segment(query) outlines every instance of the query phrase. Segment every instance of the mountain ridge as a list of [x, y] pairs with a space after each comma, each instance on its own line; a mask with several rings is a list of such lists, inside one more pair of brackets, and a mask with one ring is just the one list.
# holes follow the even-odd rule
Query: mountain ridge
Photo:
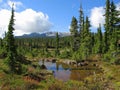
[[[14, 36], [17, 38], [39, 38], [42, 37], [40, 38], [49, 37], [56, 37], [56, 34], [57, 32], [49, 32], [39, 33], [33, 32], [33, 33], [21, 35], [22, 36]], [[58, 31], [58, 35], [61, 37], [70, 36], [70, 33], [68, 32], [59, 32]]]

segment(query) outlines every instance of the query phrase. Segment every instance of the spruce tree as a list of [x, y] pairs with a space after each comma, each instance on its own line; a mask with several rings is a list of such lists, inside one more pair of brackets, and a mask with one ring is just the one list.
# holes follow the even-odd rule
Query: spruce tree
[[[81, 4], [80, 9], [79, 14], [80, 12], [79, 21], [79, 32], [80, 36], [82, 35], [81, 34], [84, 28], [84, 15], [82, 7], [82, 6]], [[81, 38], [82, 37], [80, 37], [80, 38]]]
[[118, 34], [119, 30], [120, 29], [115, 26], [115, 25], [118, 21], [119, 23], [119, 14], [117, 10], [116, 11], [116, 7], [113, 1], [112, 0], [111, 5], [110, 12], [111, 10], [110, 17], [110, 27], [111, 33], [110, 46], [110, 51], [116, 51], [117, 49], [117, 40], [119, 37], [119, 32]]
[[48, 52], [48, 42], [46, 40], [45, 45], [45, 51]]
[[112, 34], [110, 42], [110, 47], [109, 51], [112, 52], [116, 51], [115, 52], [117, 51], [117, 33], [114, 31]]
[[72, 46], [71, 44], [72, 48], [73, 52], [74, 51], [78, 50], [79, 46], [78, 37], [78, 24], [77, 26], [78, 22], [77, 19], [74, 17], [72, 17], [72, 19], [70, 29], [72, 39], [71, 42]]
[[55, 55], [58, 56], [60, 54], [59, 49], [59, 36], [57, 31], [56, 36], [56, 48]]
[[110, 1], [108, 0], [106, 0], [106, 4], [105, 13], [105, 22], [104, 27], [105, 27], [104, 40], [104, 53], [106, 53], [108, 51], [109, 47], [109, 42], [111, 33], [110, 30]]
[[82, 42], [83, 37], [81, 36], [83, 36], [84, 26], [84, 15], [82, 7], [82, 5], [80, 5], [80, 9], [79, 14], [80, 12], [79, 21], [79, 49]]
[[116, 14], [115, 16], [116, 12], [115, 8], [116, 10], [116, 8], [113, 1], [111, 2], [110, 13], [110, 30], [112, 34], [114, 27], [115, 22], [116, 24]]
[[96, 40], [95, 45], [95, 53], [98, 54], [102, 54], [102, 39], [103, 41], [102, 36], [101, 25], [99, 25], [99, 27], [97, 31], [96, 38], [95, 42]]
[[82, 36], [84, 38], [82, 38], [79, 50], [81, 59], [87, 59], [87, 58], [90, 54], [92, 50], [90, 49], [92, 49], [91, 46], [91, 38], [90, 27], [90, 23], [88, 17], [86, 17], [86, 19], [84, 29]]
[[10, 73], [19, 73], [20, 71], [20, 66], [21, 68], [19, 61], [17, 61], [17, 56], [18, 56], [15, 44], [15, 39], [13, 33], [14, 29], [15, 30], [13, 26], [14, 26], [14, 10], [12, 6], [12, 10], [11, 13], [12, 13], [8, 27], [8, 31], [5, 38], [6, 42], [6, 46], [5, 44], [6, 48], [7, 55], [6, 62], [6, 63], [8, 66], [10, 70]]

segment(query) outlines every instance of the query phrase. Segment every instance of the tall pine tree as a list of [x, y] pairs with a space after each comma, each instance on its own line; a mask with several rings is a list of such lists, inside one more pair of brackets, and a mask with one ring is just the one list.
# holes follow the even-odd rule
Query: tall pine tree
[[78, 50], [79, 46], [78, 37], [78, 22], [76, 18], [74, 17], [72, 17], [72, 19], [70, 29], [72, 39], [71, 42], [72, 46], [71, 44], [72, 48], [73, 52], [74, 51]]
[[84, 28], [84, 15], [82, 7], [82, 6], [81, 4], [80, 9], [79, 14], [80, 12], [79, 21], [79, 33], [81, 37], [81, 34]]
[[60, 54], [59, 49], [59, 36], [57, 31], [56, 36], [56, 50], [55, 55], [58, 56]]
[[104, 40], [104, 51], [102, 52], [106, 53], [109, 49], [109, 42], [111, 33], [110, 30], [110, 1], [108, 0], [106, 0], [106, 4], [105, 13], [105, 22], [104, 27], [105, 27]]
[[91, 49], [91, 38], [90, 27], [90, 23], [88, 17], [86, 17], [86, 19], [83, 33], [82, 34], [83, 39], [82, 37], [81, 42], [79, 50], [81, 59], [85, 59], [85, 61], [90, 54], [91, 52], [92, 47]]
[[15, 30], [13, 26], [14, 26], [14, 9], [12, 6], [12, 10], [11, 13], [12, 13], [8, 27], [8, 31], [5, 38], [6, 42], [6, 47], [7, 55], [6, 62], [10, 70], [10, 73], [16, 73], [20, 72], [20, 68], [21, 68], [19, 61], [17, 61], [17, 56], [18, 56], [15, 44], [15, 39], [13, 33], [14, 29]]
[[79, 47], [82, 42], [83, 37], [81, 36], [83, 36], [84, 26], [84, 15], [82, 7], [82, 5], [80, 5], [80, 9], [79, 14], [80, 12], [79, 21]]
[[110, 12], [110, 29], [111, 33], [110, 46], [110, 51], [116, 51], [117, 49], [117, 43], [119, 36], [119, 32], [118, 34], [119, 30], [120, 29], [115, 26], [115, 25], [118, 21], [119, 23], [119, 14], [117, 10], [116, 11], [116, 7], [113, 1], [112, 1], [110, 5], [111, 5]]
[[95, 53], [98, 54], [102, 54], [102, 43], [103, 45], [102, 40], [103, 40], [102, 37], [101, 25], [99, 25], [99, 27], [97, 31], [96, 37], [95, 40], [96, 38], [95, 43], [94, 49], [95, 47]]

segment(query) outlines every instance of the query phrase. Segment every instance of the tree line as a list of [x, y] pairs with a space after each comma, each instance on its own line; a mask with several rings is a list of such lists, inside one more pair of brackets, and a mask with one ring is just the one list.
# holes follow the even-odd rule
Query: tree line
[[89, 19], [87, 16], [85, 18], [84, 13], [81, 5], [80, 9], [79, 14], [80, 12], [79, 20], [75, 19], [77, 18], [73, 16], [72, 18], [70, 30], [71, 34], [71, 47], [74, 54], [73, 55], [73, 59], [80, 60], [86, 59], [89, 58], [90, 55], [94, 54], [99, 55], [107, 58], [105, 59], [108, 60], [114, 56], [112, 54], [118, 55], [116, 54], [119, 52], [119, 48], [120, 42], [119, 43], [120, 37], [120, 19], [119, 14], [120, 16], [120, 11], [116, 10], [116, 6], [113, 1], [111, 3], [110, 0], [106, 0], [105, 12], [104, 17], [105, 17], [104, 32], [102, 32], [101, 25], [100, 23], [96, 33], [91, 32], [90, 27], [91, 27]]
[[104, 32], [102, 32], [102, 28], [100, 23], [99, 26], [97, 30], [97, 33], [91, 32], [90, 27], [91, 27], [90, 23], [89, 18], [88, 16], [85, 16], [81, 5], [80, 7], [79, 16], [79, 20], [75, 19], [77, 18], [73, 16], [72, 19], [70, 26], [70, 31], [71, 35], [66, 37], [60, 37], [58, 33], [56, 33], [56, 37], [52, 38], [15, 38], [13, 34], [14, 30], [14, 8], [12, 8], [10, 21], [8, 26], [8, 30], [3, 39], [0, 39], [0, 57], [5, 57], [5, 62], [8, 66], [10, 70], [8, 70], [12, 73], [20, 73], [20, 72], [22, 68], [21, 62], [22, 64], [22, 58], [20, 58], [21, 55], [29, 58], [30, 57], [34, 58], [35, 57], [42, 58], [51, 57], [58, 58], [62, 58], [73, 59], [77, 61], [89, 59], [91, 55], [96, 55], [100, 56], [103, 60], [108, 61], [111, 63], [120, 63], [120, 62], [119, 58], [115, 57], [120, 53], [120, 19], [119, 14], [120, 16], [120, 11], [116, 10], [116, 6], [113, 1], [111, 2], [108, 0], [106, 0], [105, 12], [104, 17], [105, 17]]

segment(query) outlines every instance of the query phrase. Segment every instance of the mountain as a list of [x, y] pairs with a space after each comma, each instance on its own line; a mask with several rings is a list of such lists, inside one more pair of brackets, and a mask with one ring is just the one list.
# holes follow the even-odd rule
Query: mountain
[[[38, 37], [36, 38], [41, 37], [56, 37], [56, 32], [47, 32], [43, 33], [39, 34], [41, 33], [37, 33], [33, 32], [35, 33], [25, 34], [21, 36], [16, 36], [16, 38], [35, 38]], [[65, 33], [67, 32], [60, 32], [57, 34], [61, 37], [70, 36], [70, 33], [69, 32]]]

